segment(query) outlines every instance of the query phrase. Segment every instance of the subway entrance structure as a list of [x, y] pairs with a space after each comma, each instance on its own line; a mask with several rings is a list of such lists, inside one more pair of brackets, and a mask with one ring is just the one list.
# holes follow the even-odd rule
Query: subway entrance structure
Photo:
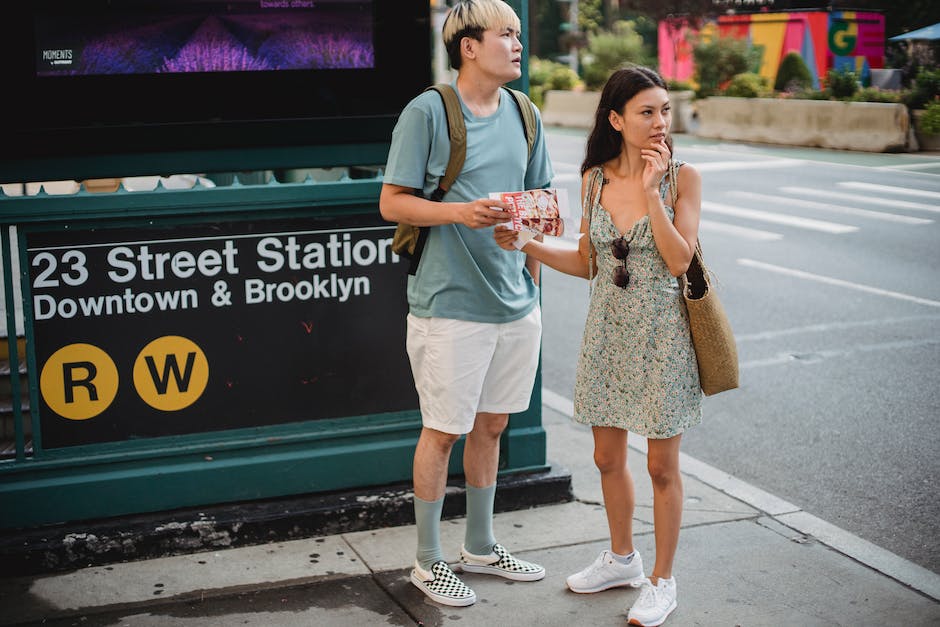
[[[402, 106], [431, 82], [433, 7], [426, 0], [341, 2], [61, 2], [47, 0], [3, 8], [1, 52], [11, 68], [7, 91], [13, 111], [2, 122], [0, 220], [8, 375], [0, 436], [0, 560], [12, 574], [409, 522], [411, 459], [421, 419], [404, 347], [406, 263], [389, 250], [394, 227], [380, 218], [377, 203], [392, 127]], [[570, 477], [547, 464], [538, 381], [529, 411], [513, 417], [501, 445], [499, 509], [570, 499]], [[464, 505], [450, 498], [445, 516], [460, 514]], [[455, 451], [451, 471], [460, 474], [460, 450]], [[513, 5], [527, 24], [525, 2]]]

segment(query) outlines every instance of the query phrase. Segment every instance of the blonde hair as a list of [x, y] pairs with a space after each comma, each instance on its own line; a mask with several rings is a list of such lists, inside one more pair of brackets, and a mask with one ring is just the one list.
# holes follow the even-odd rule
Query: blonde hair
[[450, 60], [451, 66], [455, 69], [459, 69], [462, 61], [460, 53], [460, 41], [465, 37], [471, 37], [481, 42], [485, 29], [511, 27], [518, 32], [522, 29], [520, 19], [511, 6], [502, 0], [460, 0], [451, 8], [446, 17], [442, 30], [442, 38]]

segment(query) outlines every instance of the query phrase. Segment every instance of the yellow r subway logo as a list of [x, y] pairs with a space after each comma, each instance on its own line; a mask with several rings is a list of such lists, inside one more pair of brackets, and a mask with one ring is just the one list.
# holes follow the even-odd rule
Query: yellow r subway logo
[[[117, 367], [111, 357], [103, 350], [90, 344], [79, 343], [65, 346], [54, 353], [43, 366], [40, 377], [40, 391], [47, 405], [58, 415], [71, 420], [86, 420], [101, 414], [111, 405], [117, 394], [120, 379]], [[190, 406], [200, 398], [208, 384], [209, 364], [205, 354], [199, 346], [187, 338], [176, 336], [164, 336], [149, 343], [140, 351], [133, 365], [132, 378], [136, 392], [147, 405], [161, 411], [178, 411]]]

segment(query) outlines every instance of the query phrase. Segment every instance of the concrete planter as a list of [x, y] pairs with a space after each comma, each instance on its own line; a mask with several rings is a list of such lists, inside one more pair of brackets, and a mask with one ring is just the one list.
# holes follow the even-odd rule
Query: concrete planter
[[925, 134], [920, 129], [920, 119], [926, 111], [922, 109], [915, 109], [912, 113], [915, 134], [920, 150], [929, 151], [940, 151], [940, 134]]
[[672, 123], [671, 130], [675, 133], [688, 133], [692, 131], [694, 108], [693, 100], [695, 91], [685, 90], [683, 91], [673, 91], [669, 92], [670, 101], [672, 110]]
[[[595, 91], [581, 91], [550, 90], [545, 93], [545, 100], [541, 111], [543, 121], [546, 125], [581, 128], [593, 128], [595, 114], [600, 98], [600, 93]], [[669, 93], [672, 106], [672, 133], [684, 133], [690, 131], [693, 115], [693, 91], [674, 91]]]
[[556, 126], [582, 128], [593, 128], [594, 117], [600, 98], [600, 92], [586, 91], [581, 92], [564, 90], [547, 90], [544, 95], [544, 104], [541, 111], [543, 123], [547, 125]]
[[755, 98], [710, 97], [697, 102], [698, 123], [697, 136], [727, 140], [842, 149], [872, 152], [898, 152], [914, 149], [908, 110], [904, 104]]

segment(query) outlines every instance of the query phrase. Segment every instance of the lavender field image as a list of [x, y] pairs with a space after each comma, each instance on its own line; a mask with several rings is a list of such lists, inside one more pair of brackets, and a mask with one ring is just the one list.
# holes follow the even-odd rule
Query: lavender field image
[[176, 11], [155, 16], [130, 13], [112, 16], [107, 20], [84, 21], [73, 16], [39, 25], [38, 76], [258, 71], [277, 70], [353, 69], [374, 67], [374, 46], [371, 2], [313, 3], [302, 9], [278, 10], [259, 8], [258, 3], [235, 3], [221, 7], [250, 5], [252, 10], [229, 11], [225, 8], [197, 11]]

